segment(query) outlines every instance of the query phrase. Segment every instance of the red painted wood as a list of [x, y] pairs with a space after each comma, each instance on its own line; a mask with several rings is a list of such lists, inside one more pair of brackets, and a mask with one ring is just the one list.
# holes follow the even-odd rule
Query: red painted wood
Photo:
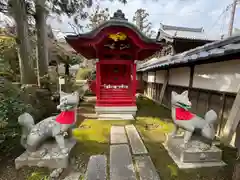
[[101, 80], [100, 65], [98, 61], [96, 64], [96, 91], [97, 101], [100, 97], [100, 92]]
[[102, 59], [98, 62], [101, 64], [124, 64], [128, 65], [133, 64], [133, 61], [123, 60], [113, 59], [115, 60], [104, 60]]
[[132, 82], [133, 80], [132, 85], [133, 89], [132, 87], [133, 98], [135, 98], [136, 90], [136, 65], [134, 62], [133, 66], [133, 70], [132, 75], [133, 79]]
[[97, 54], [95, 49], [99, 49], [99, 52], [104, 51], [104, 50], [102, 46], [98, 46], [101, 42], [105, 41], [109, 34], [114, 34], [120, 32], [126, 33], [132, 43], [132, 45], [136, 45], [131, 50], [133, 55], [136, 51], [138, 55], [132, 58], [139, 60], [142, 60], [150, 56], [162, 48], [162, 44], [152, 43], [147, 43], [141, 40], [138, 34], [133, 30], [126, 27], [122, 27], [118, 26], [120, 27], [107, 27], [103, 29], [94, 37], [90, 37], [86, 38], [87, 37], [76, 36], [76, 38], [67, 39], [67, 41], [76, 51], [80, 53], [84, 56], [90, 59], [93, 58], [99, 58], [99, 54]]

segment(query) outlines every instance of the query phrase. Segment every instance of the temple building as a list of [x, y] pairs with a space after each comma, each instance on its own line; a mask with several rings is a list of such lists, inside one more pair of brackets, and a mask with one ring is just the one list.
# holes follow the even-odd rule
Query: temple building
[[96, 80], [91, 82], [97, 98], [95, 109], [99, 119], [134, 119], [137, 109], [135, 96], [137, 87], [136, 70], [136, 62], [141, 61], [153, 55], [157, 51], [161, 50], [162, 46], [162, 42], [157, 42], [156, 39], [151, 39], [146, 36], [134, 25], [127, 20], [121, 10], [118, 10], [110, 20], [105, 22], [95, 29], [85, 34], [74, 35], [70, 35], [66, 37], [67, 42], [79, 53], [88, 59], [97, 59], [96, 66]]

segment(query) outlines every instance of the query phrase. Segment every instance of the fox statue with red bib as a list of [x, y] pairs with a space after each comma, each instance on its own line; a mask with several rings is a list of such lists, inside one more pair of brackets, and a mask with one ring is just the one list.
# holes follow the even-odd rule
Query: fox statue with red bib
[[191, 107], [191, 103], [189, 100], [188, 95], [188, 91], [185, 91], [181, 94], [177, 94], [177, 93], [173, 91], [171, 101], [172, 107], [171, 112], [172, 110], [172, 120], [173, 118], [175, 128], [171, 135], [173, 139], [175, 137], [179, 128], [181, 128], [185, 130], [183, 148], [187, 148], [187, 145], [193, 134], [196, 130], [200, 130], [200, 134], [208, 141], [207, 145], [204, 150], [210, 149], [212, 145], [212, 140], [214, 139], [215, 135], [214, 123], [215, 123], [217, 119], [217, 115], [215, 111], [211, 110], [210, 110], [206, 113], [204, 118], [202, 118], [190, 112], [189, 110]]
[[57, 109], [62, 110], [60, 114], [56, 116], [49, 117], [43, 120], [36, 124], [35, 125], [33, 117], [29, 113], [25, 113], [19, 116], [18, 121], [22, 128], [22, 132], [21, 143], [26, 149], [29, 155], [33, 157], [42, 157], [47, 153], [47, 149], [37, 151], [39, 147], [47, 138], [54, 137], [60, 149], [60, 152], [64, 154], [68, 153], [68, 149], [65, 147], [65, 143], [64, 136], [69, 133], [66, 132], [72, 128], [75, 124], [76, 118], [76, 109], [78, 105], [79, 101], [79, 92], [75, 92], [70, 94], [65, 93], [61, 95], [60, 99], [60, 103], [57, 107]]

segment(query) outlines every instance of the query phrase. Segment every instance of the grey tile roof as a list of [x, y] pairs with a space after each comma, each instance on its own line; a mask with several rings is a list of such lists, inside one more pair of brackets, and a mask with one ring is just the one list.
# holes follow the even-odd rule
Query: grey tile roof
[[158, 38], [159, 40], [162, 38], [166, 37], [172, 39], [180, 38], [181, 39], [185, 39], [200, 40], [213, 41], [220, 40], [220, 37], [213, 37], [208, 35], [204, 32], [203, 28], [195, 28], [181, 27], [165, 25], [161, 24], [159, 31], [160, 35]]
[[240, 52], [240, 35], [236, 35], [222, 40], [206, 44], [202, 46], [184, 52], [173, 56], [166, 56], [156, 59], [158, 58], [151, 59], [151, 60], [137, 66], [137, 71], [145, 71], [157, 68], [162, 68], [167, 66], [169, 67], [172, 65], [188, 63], [188, 62], [201, 61], [209, 59], [214, 57], [218, 57], [231, 54], [238, 53]]

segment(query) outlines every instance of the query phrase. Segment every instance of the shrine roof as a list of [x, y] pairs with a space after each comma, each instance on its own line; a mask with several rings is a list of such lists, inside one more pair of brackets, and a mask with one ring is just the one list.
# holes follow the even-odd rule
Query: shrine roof
[[[138, 27], [128, 21], [125, 17], [124, 12], [123, 14], [121, 10], [118, 10], [111, 19], [103, 23], [93, 30], [89, 32], [83, 34], [73, 35], [67, 35], [65, 38], [68, 43], [78, 52], [79, 52], [84, 56], [89, 59], [94, 58], [96, 58], [97, 54], [96, 53], [96, 45], [101, 42], [104, 38], [105, 36], [106, 38], [105, 33], [109, 32], [114, 33], [119, 33], [119, 31], [121, 31], [132, 37], [134, 40], [135, 45], [140, 49], [138, 53], [139, 53], [140, 60], [145, 58], [149, 56], [155, 52], [153, 51], [157, 51], [160, 50], [162, 46], [162, 42], [157, 42], [157, 40], [155, 39], [148, 38], [145, 34], [140, 31]], [[150, 52], [145, 52], [148, 51]]]
[[202, 63], [206, 60], [208, 60], [215, 57], [216, 61], [219, 61], [219, 57], [222, 57], [226, 55], [233, 55], [239, 53], [240, 53], [240, 35], [237, 35], [218, 41], [210, 43], [204, 45], [172, 56], [171, 55], [160, 57], [162, 58], [154, 58], [144, 63], [140, 64], [136, 67], [138, 72], [142, 72], [151, 70], [156, 69], [166, 68], [178, 65], [182, 65], [192, 63], [196, 63], [201, 61]]
[[125, 27], [131, 29], [137, 33], [141, 39], [147, 43], [160, 43], [155, 39], [153, 39], [149, 38], [139, 30], [139, 28], [134, 25], [135, 24], [129, 22], [125, 20], [117, 19], [111, 19], [103, 23], [97, 28], [89, 32], [83, 34], [73, 35], [67, 35], [66, 38], [67, 42], [69, 39], [73, 39], [77, 40], [79, 38], [87, 38], [92, 39], [96, 37], [100, 31], [106, 28], [111, 27]]
[[173, 41], [173, 39], [184, 39], [188, 40], [205, 41], [213, 41], [220, 40], [220, 37], [215, 37], [211, 36], [204, 32], [204, 30], [201, 26], [201, 28], [194, 28], [184, 27], [172, 26], [168, 25], [160, 24], [160, 28], [159, 30], [157, 39], [167, 38], [169, 41]]

